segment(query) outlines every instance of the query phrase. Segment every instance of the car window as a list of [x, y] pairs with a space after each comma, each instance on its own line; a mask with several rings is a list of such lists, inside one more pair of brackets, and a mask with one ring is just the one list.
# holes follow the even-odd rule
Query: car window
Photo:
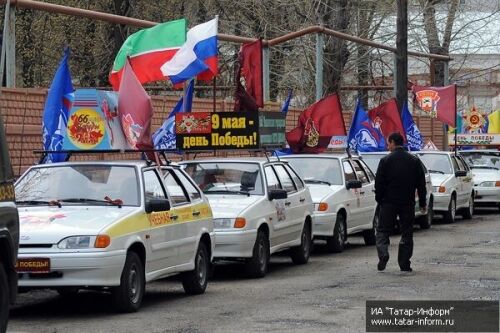
[[419, 157], [426, 167], [430, 173], [449, 174], [453, 174], [452, 167], [450, 161], [450, 157], [446, 154], [422, 153], [418, 153]]
[[285, 169], [283, 165], [274, 165], [275, 169], [277, 173], [279, 179], [282, 185], [283, 189], [284, 189], [288, 192], [292, 192], [297, 190], [292, 179], [288, 173]]
[[484, 152], [474, 151], [472, 152], [462, 152], [460, 157], [463, 158], [470, 167], [474, 167], [479, 169], [483, 168], [488, 169], [495, 169], [500, 170], [500, 152], [496, 152], [486, 151]]
[[458, 164], [459, 170], [466, 171], [466, 168], [464, 164], [461, 160], [460, 158], [456, 157], [457, 162]]
[[458, 164], [456, 159], [453, 155], [452, 160], [452, 162], [453, 168], [455, 172], [459, 170]]
[[368, 166], [371, 172], [376, 173], [378, 168], [378, 167], [380, 160], [386, 155], [380, 154], [369, 154], [367, 155], [363, 154], [362, 157], [363, 162], [365, 162]]
[[145, 190], [145, 194], [146, 200], [152, 198], [162, 198], [166, 199], [166, 196], [163, 187], [159, 178], [155, 170], [146, 170], [143, 174], [144, 178]]
[[342, 178], [341, 167], [338, 158], [333, 158], [300, 157], [291, 157], [289, 158], [284, 158], [302, 178], [305, 183], [326, 183], [332, 185], [342, 185]]
[[172, 170], [164, 170], [166, 171], [163, 176], [172, 205], [177, 205], [189, 203], [189, 200], [185, 191], [182, 185], [178, 179], [174, 175]]
[[192, 201], [197, 200], [201, 198], [201, 194], [200, 193], [193, 184], [184, 173], [179, 170], [175, 169], [174, 170], [175, 175], [179, 178], [179, 179], [183, 185], [191, 200]]
[[343, 166], [344, 170], [345, 180], [347, 182], [351, 180], [357, 180], [356, 175], [351, 165], [347, 160], [343, 161]]
[[458, 156], [459, 161], [461, 161], [464, 166], [466, 171], [469, 171], [470, 169], [469, 165], [467, 163], [462, 156]]
[[291, 176], [298, 190], [302, 189], [304, 188], [304, 184], [303, 182], [297, 174], [289, 165], [285, 165], [285, 167], [288, 172]]
[[268, 190], [279, 189], [281, 189], [282, 188], [279, 182], [275, 172], [271, 166], [266, 166], [265, 169], [266, 178]]
[[260, 165], [258, 163], [236, 162], [226, 162], [222, 161], [212, 162], [194, 162], [186, 163], [184, 170], [205, 194], [216, 193], [243, 194], [260, 195], [264, 195]]
[[362, 167], [360, 161], [356, 160], [352, 160], [352, 165], [353, 163], [358, 179], [363, 183], [369, 183], [369, 177], [365, 171]]

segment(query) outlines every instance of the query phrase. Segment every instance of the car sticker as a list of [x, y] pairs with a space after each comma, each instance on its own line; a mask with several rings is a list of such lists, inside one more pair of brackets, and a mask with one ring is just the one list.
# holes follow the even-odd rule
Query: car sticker
[[285, 200], [275, 200], [275, 206], [277, 213], [277, 217], [278, 221], [282, 221], [286, 220], [286, 219]]

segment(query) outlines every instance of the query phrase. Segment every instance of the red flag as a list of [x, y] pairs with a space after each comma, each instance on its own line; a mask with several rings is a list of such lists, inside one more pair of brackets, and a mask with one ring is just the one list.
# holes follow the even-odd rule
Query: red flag
[[369, 110], [368, 114], [374, 128], [378, 128], [382, 133], [386, 139], [391, 133], [398, 132], [405, 138], [405, 132], [402, 123], [400, 114], [398, 110], [397, 102], [395, 98], [393, 98], [381, 104], [377, 107]]
[[413, 85], [412, 89], [414, 93], [414, 98], [418, 107], [431, 116], [431, 118], [436, 118], [452, 127], [456, 127], [456, 85], [452, 85], [443, 87], [426, 87]]
[[315, 153], [324, 151], [328, 145], [332, 136], [347, 136], [340, 101], [336, 94], [332, 94], [315, 103], [301, 113], [298, 120], [298, 126], [294, 129], [286, 134], [287, 141], [294, 153], [303, 152], [311, 152]]
[[[249, 108], [254, 109], [253, 103], [257, 107], [263, 107], [263, 86], [262, 63], [262, 40], [258, 40], [248, 44], [242, 44], [239, 54], [239, 67], [236, 74], [236, 82], [237, 86], [235, 98], [235, 111], [247, 111]], [[245, 83], [244, 86], [241, 82], [241, 78], [243, 78]]]
[[152, 144], [150, 130], [153, 113], [150, 97], [144, 89], [134, 73], [127, 58], [120, 85], [118, 100], [118, 111], [125, 137], [132, 148], [137, 149], [152, 149]]

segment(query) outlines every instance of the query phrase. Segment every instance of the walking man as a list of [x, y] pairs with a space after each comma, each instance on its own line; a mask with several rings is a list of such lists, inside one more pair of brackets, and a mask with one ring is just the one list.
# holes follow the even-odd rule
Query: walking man
[[413, 252], [413, 227], [415, 216], [415, 190], [418, 190], [419, 205], [422, 213], [426, 213], [426, 191], [424, 170], [419, 159], [403, 149], [403, 136], [399, 133], [392, 133], [388, 139], [388, 147], [391, 153], [380, 160], [376, 175], [375, 188], [376, 200], [380, 208], [379, 222], [377, 227], [376, 244], [379, 259], [378, 270], [383, 272], [389, 259], [389, 253], [388, 248], [390, 243], [389, 236], [395, 225], [398, 215], [401, 233], [401, 239], [399, 244], [398, 261], [401, 271], [412, 272], [411, 259]]

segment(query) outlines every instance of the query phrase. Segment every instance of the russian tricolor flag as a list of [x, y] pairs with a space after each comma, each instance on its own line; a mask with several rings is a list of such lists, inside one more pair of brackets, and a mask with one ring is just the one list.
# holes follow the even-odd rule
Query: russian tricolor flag
[[187, 36], [185, 44], [179, 49], [172, 59], [161, 66], [162, 73], [171, 80], [173, 84], [181, 83], [196, 76], [199, 80], [209, 80], [217, 75], [218, 67], [217, 32], [218, 30], [218, 17], [212, 20], [194, 27], [187, 32]]

